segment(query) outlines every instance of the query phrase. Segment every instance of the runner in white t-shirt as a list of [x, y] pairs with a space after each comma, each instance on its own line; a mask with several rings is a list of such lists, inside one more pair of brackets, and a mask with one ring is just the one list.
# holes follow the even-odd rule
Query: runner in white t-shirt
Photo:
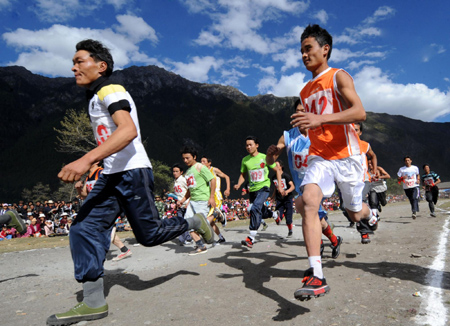
[[420, 178], [418, 166], [412, 165], [412, 160], [410, 156], [405, 156], [404, 160], [405, 166], [401, 167], [397, 173], [398, 177], [398, 182], [402, 184], [404, 191], [410, 202], [412, 211], [412, 218], [416, 220], [416, 215], [419, 211], [419, 207], [418, 202], [420, 191], [419, 192]]

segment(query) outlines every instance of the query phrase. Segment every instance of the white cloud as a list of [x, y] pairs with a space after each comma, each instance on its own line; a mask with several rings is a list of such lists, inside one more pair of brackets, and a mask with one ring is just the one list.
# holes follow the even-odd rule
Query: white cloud
[[167, 60], [167, 63], [173, 67], [172, 71], [176, 73], [189, 80], [199, 82], [207, 82], [209, 78], [209, 71], [212, 69], [217, 70], [224, 64], [223, 60], [218, 60], [214, 57], [210, 56], [201, 57], [195, 56], [190, 63], [176, 62], [171, 61]]
[[382, 59], [386, 57], [386, 52], [374, 51], [376, 52], [370, 52], [358, 51], [354, 52], [349, 49], [345, 48], [346, 49], [339, 49], [333, 48], [330, 59], [330, 61], [335, 62], [340, 62], [345, 61], [352, 58], [361, 58], [365, 57], [370, 58], [375, 58]]
[[119, 28], [124, 25], [118, 25], [117, 30], [107, 29], [102, 30], [86, 28], [76, 28], [55, 24], [49, 28], [35, 31], [23, 29], [19, 29], [2, 35], [3, 40], [10, 46], [21, 52], [17, 60], [13, 62], [9, 62], [8, 65], [18, 65], [23, 66], [34, 72], [52, 76], [72, 76], [71, 67], [71, 60], [75, 52], [75, 47], [76, 43], [84, 39], [90, 38], [100, 40], [110, 49], [115, 61], [115, 68], [120, 69], [132, 61], [147, 64], [152, 64], [161, 65], [157, 59], [150, 58], [145, 54], [139, 51], [138, 41], [134, 40], [127, 34], [122, 34], [119, 30], [127, 31], [126, 27]]
[[239, 80], [247, 76], [246, 74], [233, 68], [229, 69], [225, 69], [221, 70], [221, 74], [222, 78], [220, 82], [222, 84], [233, 86], [239, 86]]
[[158, 38], [154, 29], [150, 26], [140, 17], [129, 15], [118, 15], [116, 18], [120, 24], [116, 29], [119, 33], [126, 34], [131, 38], [132, 42], [138, 43], [146, 39], [147, 39], [154, 43], [158, 43]]
[[446, 50], [443, 45], [437, 44], [433, 44], [435, 43], [431, 44], [431, 47], [438, 53], [436, 54], [441, 54], [446, 52]]
[[372, 67], [364, 67], [361, 71], [354, 76], [355, 86], [366, 110], [374, 112], [387, 113], [393, 115], [401, 115], [415, 119], [419, 119], [425, 121], [432, 121], [441, 116], [444, 116], [450, 113], [450, 92], [444, 93], [437, 89], [430, 89], [426, 85], [418, 83], [414, 84], [397, 84], [392, 81], [388, 75], [383, 73], [380, 68]]
[[446, 77], [444, 79], [446, 82], [450, 82], [450, 79], [447, 77]]
[[195, 42], [200, 45], [213, 46], [221, 46], [253, 51], [262, 54], [274, 53], [292, 43], [292, 33], [297, 33], [298, 31], [294, 30], [282, 37], [272, 39], [265, 35], [259, 33], [265, 22], [280, 19], [281, 15], [286, 14], [298, 14], [304, 12], [309, 5], [301, 1], [281, 0], [251, 0], [247, 1], [235, 0], [218, 0], [209, 2], [198, 0], [190, 0], [184, 2], [191, 12], [208, 14], [213, 21], [212, 25], [201, 31]]
[[313, 15], [313, 18], [317, 19], [322, 25], [325, 25], [327, 23], [328, 19], [328, 15], [326, 11], [325, 10], [321, 10], [319, 11]]
[[258, 64], [254, 64], [253, 67], [258, 69], [267, 74], [273, 76], [275, 75], [275, 68], [272, 66], [264, 67]]
[[373, 15], [367, 18], [363, 21], [363, 23], [368, 24], [373, 24], [381, 20], [383, 20], [391, 17], [394, 16], [396, 11], [392, 8], [387, 6], [382, 6], [377, 9]]
[[288, 76], [284, 75], [278, 80], [274, 77], [270, 76], [264, 77], [258, 84], [258, 89], [261, 94], [272, 94], [279, 97], [292, 96], [299, 96], [300, 91], [304, 86], [308, 80], [308, 78], [305, 82], [306, 74], [298, 72]]
[[3, 8], [4, 9], [8, 7], [12, 4], [12, 2], [8, 0], [0, 0], [0, 12]]
[[301, 55], [299, 51], [293, 49], [289, 49], [283, 53], [279, 53], [272, 56], [273, 60], [276, 61], [280, 61], [284, 63], [284, 64], [281, 69], [282, 73], [291, 68], [295, 68], [300, 66], [301, 59]]
[[[117, 10], [121, 9], [126, 4], [131, 7], [134, 1], [120, 0], [92, 1], [86, 0], [36, 0], [36, 5], [29, 9], [36, 13], [36, 15], [40, 20], [50, 22], [63, 22], [73, 20], [78, 16], [86, 16], [102, 7], [106, 4], [111, 5]], [[6, 0], [0, 0], [1, 2]]]
[[352, 61], [348, 64], [347, 68], [353, 70], [358, 69], [362, 66], [367, 65], [372, 65], [376, 62], [375, 61], [367, 60], [364, 60], [360, 61]]

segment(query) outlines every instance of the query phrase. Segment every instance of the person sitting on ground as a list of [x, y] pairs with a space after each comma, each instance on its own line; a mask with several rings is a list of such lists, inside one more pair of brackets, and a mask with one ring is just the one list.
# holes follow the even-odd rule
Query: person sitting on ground
[[64, 236], [68, 235], [68, 233], [66, 229], [64, 224], [60, 224], [58, 228], [56, 230], [56, 236]]
[[46, 220], [44, 228], [45, 234], [45, 236], [50, 237], [54, 236], [55, 235], [53, 223], [51, 220]]

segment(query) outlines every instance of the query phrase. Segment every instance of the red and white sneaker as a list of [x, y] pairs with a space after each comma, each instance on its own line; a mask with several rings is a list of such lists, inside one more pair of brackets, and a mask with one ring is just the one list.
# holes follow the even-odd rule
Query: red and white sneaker
[[132, 255], [132, 253], [130, 249], [127, 250], [129, 251], [120, 254], [116, 257], [111, 260], [113, 261], [119, 261], [123, 259]]
[[330, 288], [327, 284], [325, 278], [321, 279], [313, 275], [313, 268], [309, 268], [309, 269], [305, 271], [303, 281], [303, 287], [296, 290], [294, 294], [295, 298], [301, 301], [309, 300], [314, 297], [314, 298], [322, 296], [329, 292], [330, 292]]
[[371, 241], [368, 234], [366, 233], [362, 233], [361, 236], [361, 243], [364, 244], [369, 244]]
[[253, 242], [251, 238], [249, 237], [245, 238], [247, 239], [241, 241], [241, 243], [244, 247], [245, 246], [249, 248], [252, 248], [253, 246]]

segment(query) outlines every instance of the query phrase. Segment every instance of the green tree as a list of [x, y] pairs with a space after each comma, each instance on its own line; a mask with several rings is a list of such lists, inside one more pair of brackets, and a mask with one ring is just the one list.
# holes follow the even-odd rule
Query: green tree
[[53, 128], [58, 133], [56, 145], [56, 151], [61, 152], [75, 154], [85, 154], [97, 146], [93, 133], [88, 114], [84, 111], [77, 112], [73, 109], [69, 109], [61, 122], [61, 129]]
[[22, 198], [26, 201], [32, 201], [34, 202], [39, 201], [43, 202], [44, 200], [48, 200], [51, 192], [50, 187], [48, 184], [43, 184], [40, 182], [34, 186], [31, 190], [26, 188], [22, 191]]
[[154, 178], [154, 193], [157, 194], [163, 195], [163, 190], [167, 190], [171, 189], [173, 182], [173, 178], [171, 172], [171, 168], [167, 165], [162, 162], [157, 160], [152, 160], [152, 167]]
[[404, 194], [403, 188], [401, 184], [398, 184], [397, 179], [397, 178], [386, 179], [387, 189], [387, 194], [398, 195]]
[[74, 184], [70, 183], [65, 183], [61, 181], [60, 183], [60, 187], [52, 194], [52, 199], [57, 200], [72, 201], [72, 199], [78, 195], [78, 194], [75, 188], [74, 189]]

